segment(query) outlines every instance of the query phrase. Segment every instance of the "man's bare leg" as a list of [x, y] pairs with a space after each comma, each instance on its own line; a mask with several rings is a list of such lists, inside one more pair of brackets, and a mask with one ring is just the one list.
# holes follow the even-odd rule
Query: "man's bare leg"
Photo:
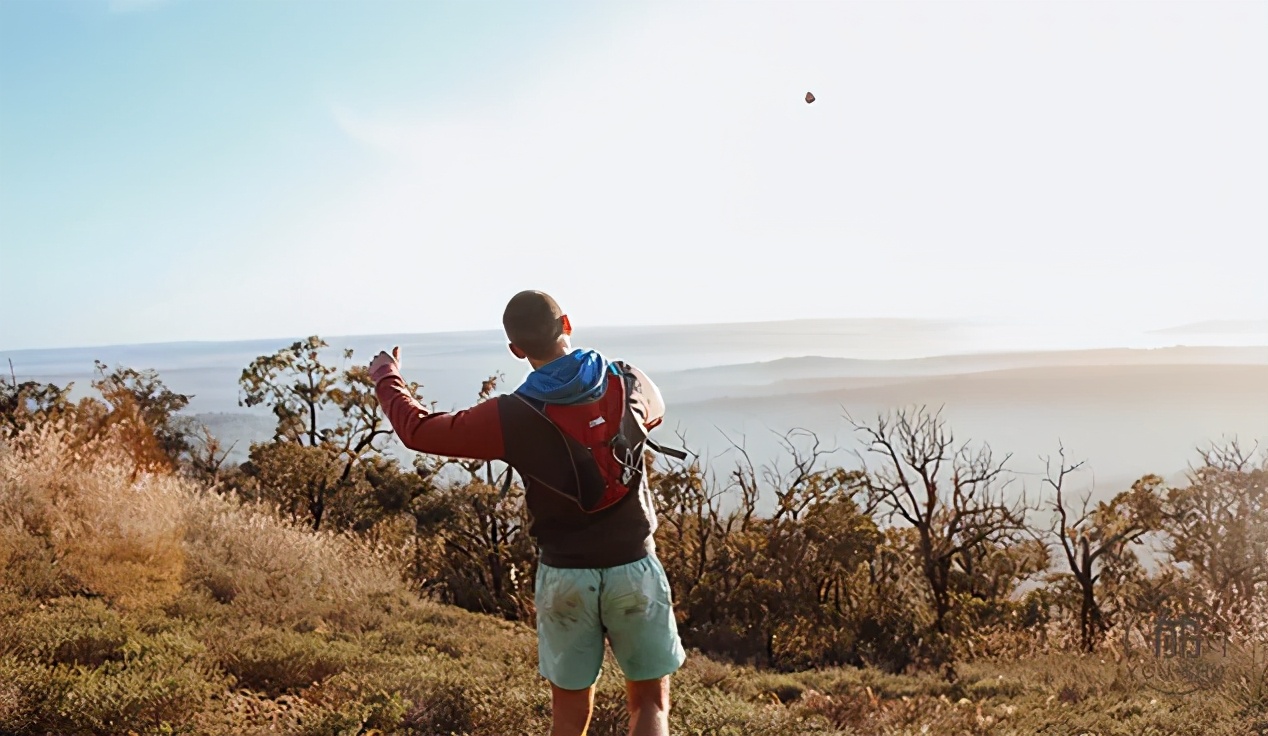
[[552, 684], [552, 715], [553, 721], [551, 736], [585, 736], [592, 715], [595, 689], [593, 686], [584, 690], [566, 690]]
[[670, 705], [670, 678], [667, 676], [656, 680], [640, 681], [627, 681], [627, 700], [630, 717], [630, 736], [669, 736], [668, 717]]

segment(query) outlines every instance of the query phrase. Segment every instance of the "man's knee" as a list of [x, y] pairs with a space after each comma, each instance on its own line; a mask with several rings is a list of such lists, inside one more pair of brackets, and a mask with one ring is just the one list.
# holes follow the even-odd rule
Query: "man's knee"
[[655, 680], [637, 681], [627, 681], [627, 688], [628, 706], [631, 713], [635, 713], [645, 710], [668, 712], [670, 705], [670, 680], [669, 675]]

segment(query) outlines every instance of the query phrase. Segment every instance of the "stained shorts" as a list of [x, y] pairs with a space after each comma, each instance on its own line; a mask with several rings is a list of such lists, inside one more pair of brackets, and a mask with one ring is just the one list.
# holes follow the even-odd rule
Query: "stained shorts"
[[625, 565], [600, 569], [578, 569], [556, 568], [539, 563], [535, 585], [540, 674], [556, 686], [569, 690], [583, 690], [597, 683], [603, 659], [605, 636], [627, 680], [655, 680], [678, 671], [687, 657], [678, 635], [667, 576], [655, 554]]

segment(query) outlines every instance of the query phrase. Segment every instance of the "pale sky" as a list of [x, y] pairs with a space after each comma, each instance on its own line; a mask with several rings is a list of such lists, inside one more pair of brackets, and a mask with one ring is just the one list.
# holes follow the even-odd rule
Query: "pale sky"
[[95, 2], [5, 0], [0, 15], [0, 348], [496, 328], [507, 297], [524, 287], [550, 290], [580, 325], [690, 323], [825, 317], [937, 317], [1153, 328], [1206, 319], [1268, 318], [1268, 2], [1020, 2], [447, 3], [122, 0]]

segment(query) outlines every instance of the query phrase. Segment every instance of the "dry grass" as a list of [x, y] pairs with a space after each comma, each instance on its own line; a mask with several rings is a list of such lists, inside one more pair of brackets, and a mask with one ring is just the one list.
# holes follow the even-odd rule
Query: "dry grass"
[[[399, 581], [389, 556], [349, 537], [317, 533], [280, 521], [265, 508], [241, 504], [167, 475], [142, 474], [108, 439], [77, 449], [52, 429], [0, 447], [0, 734], [469, 734], [481, 736], [546, 733], [549, 721], [548, 691], [536, 673], [535, 637], [530, 628], [417, 599]], [[960, 681], [847, 669], [773, 675], [692, 656], [675, 681], [673, 731], [682, 734], [1194, 734], [1268, 734], [1261, 702], [1232, 690], [1173, 697], [1147, 692], [1125, 675], [1120, 664], [1071, 655], [977, 663], [963, 669]], [[619, 672], [608, 662], [601, 680], [592, 735], [623, 734], [625, 716]]]
[[286, 626], [308, 625], [314, 628], [333, 625], [349, 629], [375, 622], [357, 620], [368, 604], [404, 594], [404, 588], [387, 554], [373, 549], [354, 538], [326, 532], [314, 533], [304, 526], [284, 521], [262, 506], [245, 505], [200, 489], [186, 488], [183, 523], [188, 584], [207, 590], [219, 603], [232, 603], [236, 611], [263, 623]]
[[50, 426], [21, 436], [8, 447], [0, 445], [0, 566], [17, 573], [12, 579], [23, 593], [37, 598], [60, 594], [98, 596], [123, 609], [139, 609], [161, 604], [179, 593], [186, 555], [182, 542], [187, 489], [171, 475], [139, 474], [116, 444], [121, 439], [109, 434], [86, 445], [77, 446], [54, 427]]

